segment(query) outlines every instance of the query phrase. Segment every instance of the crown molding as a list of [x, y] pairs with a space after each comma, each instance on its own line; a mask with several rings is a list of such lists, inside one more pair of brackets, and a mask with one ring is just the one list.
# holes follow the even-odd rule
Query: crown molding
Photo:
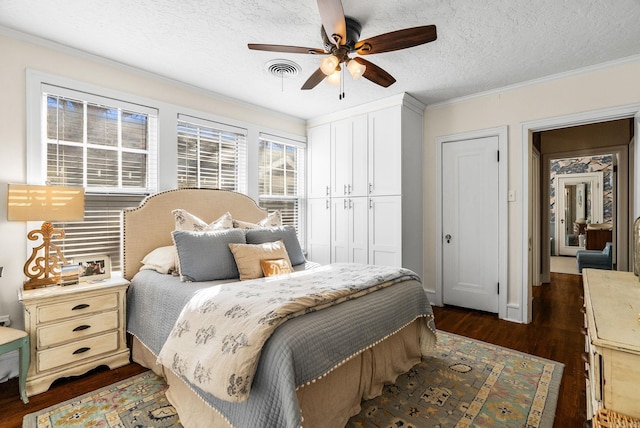
[[463, 102], [521, 88], [537, 85], [593, 72], [617, 66], [640, 62], [640, 54], [631, 56], [598, 64], [572, 70], [522, 82], [494, 89], [452, 99], [427, 105], [426, 110]]
[[269, 109], [206, 89], [135, 67], [94, 54], [40, 37], [25, 33], [0, 25], [0, 36], [3, 36], [50, 49], [61, 53], [66, 54], [101, 64], [118, 70], [123, 71], [165, 84], [202, 95], [208, 96], [227, 103], [250, 110], [279, 117], [302, 124], [306, 123], [305, 119], [286, 114]]

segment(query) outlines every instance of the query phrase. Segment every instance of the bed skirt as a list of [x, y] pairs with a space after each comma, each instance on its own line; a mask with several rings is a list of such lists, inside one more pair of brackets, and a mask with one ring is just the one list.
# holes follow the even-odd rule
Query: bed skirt
[[[345, 426], [349, 418], [359, 413], [361, 401], [381, 395], [384, 384], [393, 383], [399, 375], [406, 372], [421, 360], [420, 334], [425, 318], [419, 318], [399, 331], [374, 346], [355, 356], [320, 379], [298, 388], [297, 395], [305, 428], [332, 428]], [[183, 380], [156, 363], [156, 356], [133, 336], [132, 357], [134, 361], [166, 378], [169, 388], [166, 393], [168, 401], [177, 409], [182, 425], [187, 428], [214, 427], [227, 428], [232, 426], [224, 417], [193, 392]]]

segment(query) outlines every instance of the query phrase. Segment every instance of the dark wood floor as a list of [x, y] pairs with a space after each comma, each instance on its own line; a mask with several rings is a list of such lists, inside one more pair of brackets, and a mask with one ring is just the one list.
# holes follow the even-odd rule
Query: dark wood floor
[[584, 352], [585, 339], [580, 329], [583, 325], [583, 316], [581, 309], [583, 304], [581, 276], [577, 275], [551, 273], [551, 283], [533, 288], [533, 319], [531, 324], [519, 324], [498, 319], [497, 315], [447, 307], [434, 307], [436, 327], [441, 330], [469, 337], [560, 362], [565, 365], [558, 400], [554, 427], [560, 428], [584, 426], [586, 409], [584, 366], [580, 355]]
[[[584, 423], [584, 413], [586, 408], [584, 370], [581, 355], [584, 349], [584, 338], [579, 330], [584, 322], [580, 310], [582, 306], [582, 288], [581, 277], [577, 275], [552, 274], [552, 283], [534, 288], [533, 320], [531, 324], [519, 324], [498, 319], [497, 315], [450, 307], [434, 307], [437, 329], [462, 335], [561, 362], [565, 364], [554, 427], [581, 427]], [[0, 384], [0, 428], [21, 428], [24, 415], [53, 405], [137, 374], [145, 370], [137, 364], [131, 364], [115, 370], [97, 369], [81, 377], [59, 380], [46, 392], [30, 397], [30, 401], [26, 406], [19, 400], [17, 378]]]

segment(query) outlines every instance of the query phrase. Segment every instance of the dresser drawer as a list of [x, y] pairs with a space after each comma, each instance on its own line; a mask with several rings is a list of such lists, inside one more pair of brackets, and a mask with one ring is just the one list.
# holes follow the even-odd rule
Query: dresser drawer
[[37, 323], [39, 324], [77, 316], [84, 314], [91, 313], [113, 309], [118, 307], [118, 297], [116, 293], [110, 293], [108, 294], [98, 295], [86, 297], [79, 299], [75, 299], [53, 304], [42, 305], [37, 307]]
[[109, 311], [88, 316], [69, 320], [50, 325], [39, 327], [37, 337], [37, 348], [38, 350], [66, 342], [80, 339], [108, 331], [117, 329], [119, 324], [117, 311]]
[[39, 372], [71, 364], [96, 356], [113, 351], [118, 350], [118, 345], [119, 335], [117, 331], [81, 340], [71, 343], [36, 352], [37, 363]]

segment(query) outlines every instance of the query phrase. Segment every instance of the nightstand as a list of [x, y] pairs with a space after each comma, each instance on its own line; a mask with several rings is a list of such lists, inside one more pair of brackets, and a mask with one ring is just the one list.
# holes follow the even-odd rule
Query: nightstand
[[24, 307], [25, 329], [29, 335], [31, 361], [28, 372], [26, 386], [28, 396], [47, 391], [53, 381], [59, 378], [84, 374], [89, 370], [104, 364], [112, 369], [129, 364], [129, 350], [126, 345], [125, 326], [125, 318], [126, 292], [129, 282], [119, 275], [99, 282], [82, 282], [78, 284], [66, 286], [56, 286], [20, 291], [19, 298]]

